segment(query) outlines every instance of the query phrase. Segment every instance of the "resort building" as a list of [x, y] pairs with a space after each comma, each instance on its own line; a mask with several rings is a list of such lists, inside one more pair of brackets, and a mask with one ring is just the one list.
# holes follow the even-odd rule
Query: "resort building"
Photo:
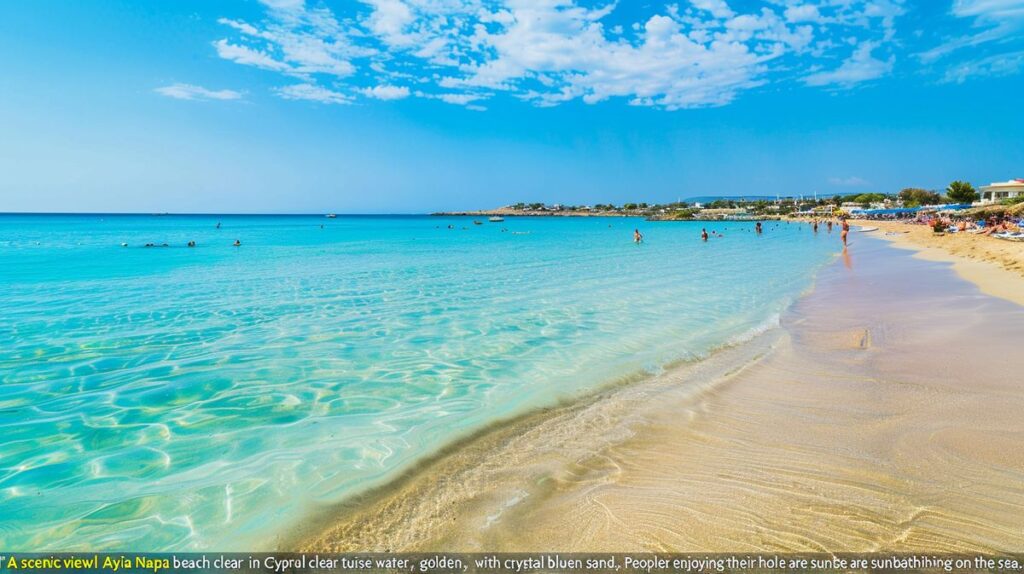
[[1024, 197], [1024, 179], [1016, 179], [1004, 182], [995, 182], [989, 185], [980, 188], [980, 201], [976, 203], [983, 204], [981, 205], [996, 203], [1006, 199]]
[[717, 208], [713, 209], [705, 209], [701, 210], [700, 215], [702, 218], [713, 219], [728, 219], [742, 217], [749, 215], [745, 208]]

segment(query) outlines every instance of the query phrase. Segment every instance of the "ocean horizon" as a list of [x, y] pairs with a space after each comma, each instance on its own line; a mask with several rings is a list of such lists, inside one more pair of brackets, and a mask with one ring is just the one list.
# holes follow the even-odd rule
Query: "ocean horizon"
[[[471, 217], [416, 216], [202, 215], [4, 215], [0, 220], [0, 275], [6, 295], [0, 302], [0, 427], [7, 439], [0, 446], [0, 497], [7, 517], [0, 532], [0, 547], [48, 550], [195, 550], [270, 549], [279, 534], [317, 511], [388, 481], [451, 443], [501, 420], [566, 401], [626, 378], [655, 374], [674, 362], [694, 360], [776, 325], [780, 313], [812, 286], [815, 275], [840, 249], [839, 237], [800, 223], [766, 222], [761, 236], [750, 222], [648, 222], [638, 218], [518, 218], [475, 226]], [[716, 233], [706, 244], [699, 239], [703, 227]], [[644, 243], [633, 243], [634, 227], [645, 233]]]

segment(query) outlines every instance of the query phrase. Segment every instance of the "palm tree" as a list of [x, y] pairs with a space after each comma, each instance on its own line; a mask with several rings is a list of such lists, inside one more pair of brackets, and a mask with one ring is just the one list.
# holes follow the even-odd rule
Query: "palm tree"
[[968, 182], [958, 180], [951, 183], [947, 188], [946, 192], [949, 199], [957, 203], [962, 203], [969, 204], [978, 199], [978, 195], [972, 185]]

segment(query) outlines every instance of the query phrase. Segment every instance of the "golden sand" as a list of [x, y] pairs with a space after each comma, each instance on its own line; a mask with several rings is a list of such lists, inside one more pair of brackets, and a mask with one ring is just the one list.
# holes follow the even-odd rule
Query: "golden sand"
[[978, 285], [983, 292], [1024, 305], [1024, 242], [1014, 242], [986, 236], [966, 233], [936, 234], [928, 226], [894, 222], [864, 221], [852, 221], [857, 225], [880, 228], [878, 235], [893, 242], [899, 247], [917, 250], [920, 258], [952, 263], [954, 269], [961, 277]]
[[822, 273], [815, 290], [786, 314], [782, 327], [696, 363], [683, 365], [646, 382], [618, 387], [579, 403], [527, 416], [463, 442], [390, 486], [330, 511], [293, 545], [305, 550], [648, 551], [1024, 551], [1024, 380], [1017, 357], [1024, 342], [1024, 308], [983, 295], [940, 265], [917, 260], [881, 242], [857, 239], [843, 258]]

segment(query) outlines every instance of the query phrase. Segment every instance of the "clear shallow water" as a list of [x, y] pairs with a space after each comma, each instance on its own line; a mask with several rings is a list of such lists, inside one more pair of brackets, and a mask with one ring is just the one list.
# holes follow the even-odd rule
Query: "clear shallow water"
[[[52, 216], [0, 215], [0, 506], [0, 547], [11, 549], [247, 549], [272, 547], [274, 535], [316, 507], [380, 482], [459, 436], [503, 418], [675, 360], [693, 358], [766, 325], [811, 283], [814, 272], [838, 250], [838, 234], [814, 234], [804, 225], [768, 222], [761, 238], [749, 223], [658, 223], [620, 219], [513, 219], [474, 227], [470, 218], [266, 216]], [[700, 227], [723, 231], [727, 237], [700, 243]], [[635, 226], [648, 237], [642, 246], [630, 241]], [[148, 242], [171, 247], [142, 248]]]

